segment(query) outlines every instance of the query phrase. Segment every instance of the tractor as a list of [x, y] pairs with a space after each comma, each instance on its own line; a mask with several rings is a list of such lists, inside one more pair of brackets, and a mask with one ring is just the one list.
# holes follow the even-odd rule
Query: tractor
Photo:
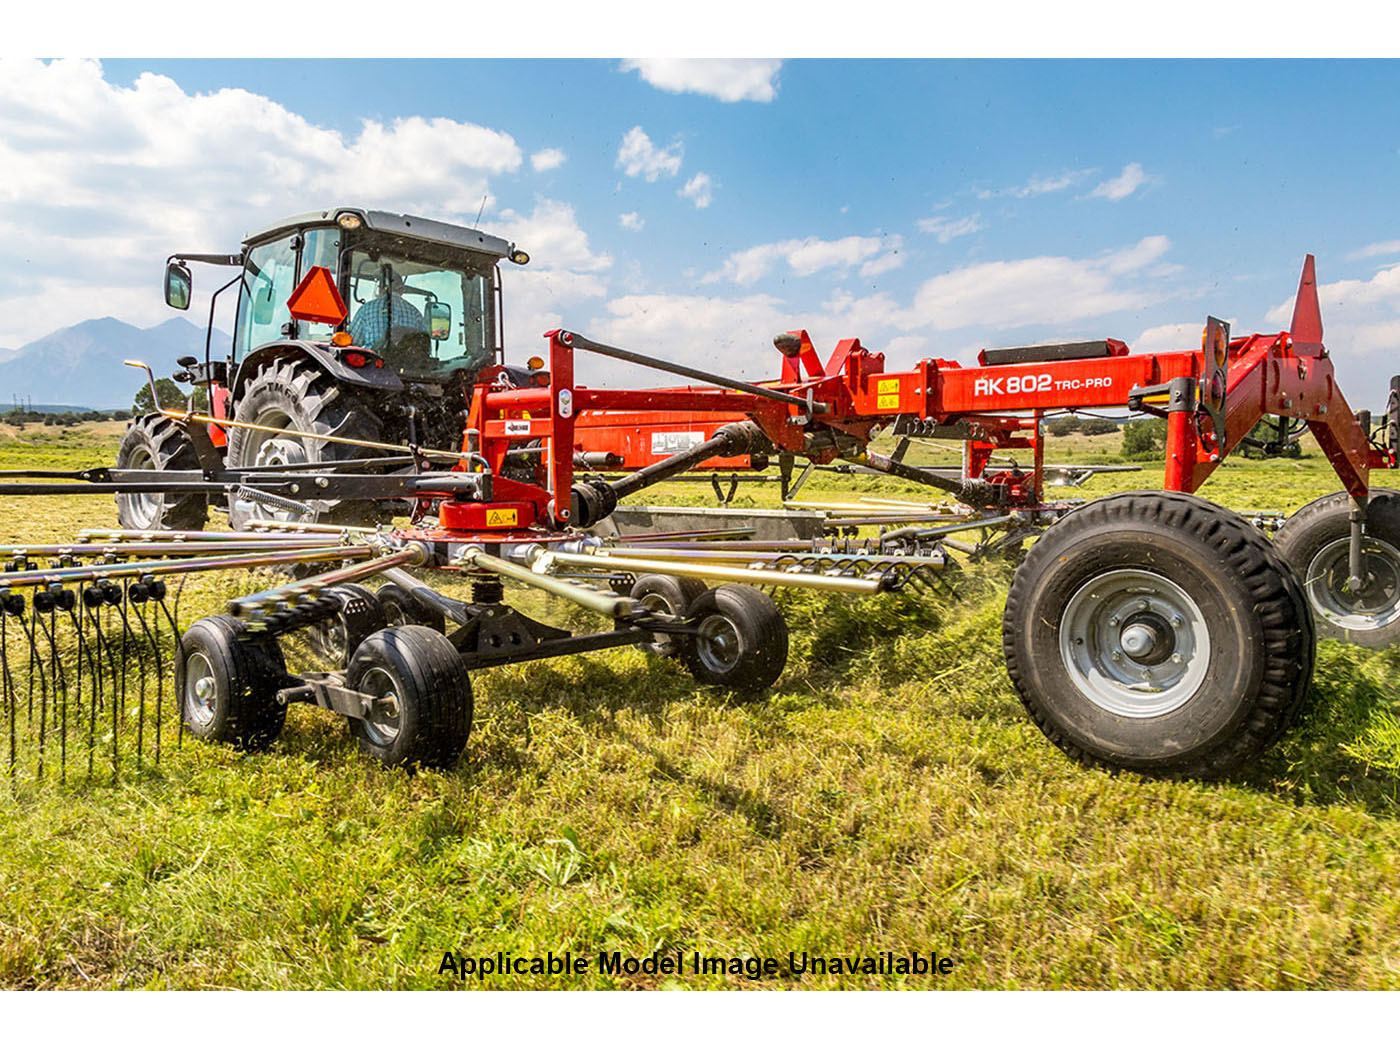
[[[527, 265], [530, 256], [505, 240], [474, 229], [413, 216], [354, 207], [342, 207], [290, 217], [246, 236], [237, 255], [179, 253], [167, 259], [163, 291], [169, 307], [188, 310], [192, 295], [191, 263], [237, 268], [237, 275], [217, 290], [211, 300], [204, 358], [182, 357], [174, 380], [205, 389], [213, 421], [207, 425], [208, 446], [158, 409], [132, 420], [119, 449], [119, 470], [208, 470], [211, 458], [224, 468], [278, 468], [325, 461], [384, 458], [372, 445], [459, 448], [474, 380], [484, 366], [503, 362], [500, 262]], [[315, 520], [354, 525], [371, 520], [371, 501], [351, 499], [288, 501], [249, 485], [224, 495], [187, 492], [121, 493], [116, 498], [122, 527], [143, 530], [202, 530], [211, 501], [224, 505], [234, 529], [253, 519]], [[347, 317], [316, 322], [293, 317], [286, 301], [319, 266], [329, 273]], [[237, 287], [237, 306], [232, 343], [227, 357], [212, 357], [215, 307], [220, 295]], [[313, 433], [355, 439], [361, 446], [317, 441]]]

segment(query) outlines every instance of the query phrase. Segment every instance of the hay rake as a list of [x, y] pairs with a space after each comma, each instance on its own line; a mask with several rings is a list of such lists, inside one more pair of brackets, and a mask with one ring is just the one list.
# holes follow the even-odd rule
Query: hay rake
[[[40, 472], [0, 487], [0, 495], [103, 491], [179, 500], [192, 492], [242, 503], [238, 528], [223, 532], [88, 530], [75, 544], [11, 545], [0, 581], [3, 681], [11, 771], [50, 769], [56, 723], [60, 778], [67, 774], [72, 712], [87, 722], [86, 765], [100, 750], [118, 775], [124, 734], [135, 764], [157, 757], [175, 713], [178, 733], [255, 750], [277, 739], [290, 703], [311, 703], [345, 718], [364, 752], [389, 765], [450, 766], [465, 746], [472, 719], [471, 675], [497, 666], [634, 645], [681, 662], [698, 682], [750, 697], [774, 685], [787, 662], [788, 627], [769, 591], [795, 587], [846, 597], [939, 586], [955, 554], [972, 559], [1008, 554], [1018, 561], [1002, 625], [1008, 674], [1037, 725], [1069, 755], [1084, 761], [1157, 773], [1221, 775], [1258, 754], [1291, 724], [1308, 692], [1317, 631], [1376, 646], [1400, 641], [1400, 494], [1369, 488], [1370, 470], [1394, 467], [1400, 454], [1400, 379], [1394, 380], [1385, 423], [1352, 411], [1337, 387], [1322, 331], [1311, 257], [1306, 260], [1291, 331], [1232, 339], [1226, 324], [1208, 318], [1201, 349], [1137, 355], [1116, 341], [983, 351], [975, 368], [934, 358], [897, 373], [856, 340], [844, 340], [824, 363], [801, 331], [777, 338], [783, 375], [771, 384], [746, 383], [555, 330], [547, 356], [523, 370], [491, 365], [477, 376], [458, 453], [375, 442], [385, 461], [323, 459], [236, 469], [212, 457], [200, 470]], [[1041, 423], [1052, 412], [1114, 406], [1166, 417], [1165, 489], [1082, 501], [1047, 499]], [[1272, 542], [1254, 525], [1192, 494], [1267, 412], [1306, 422], [1345, 486], [1281, 524]], [[785, 479], [797, 459], [916, 482], [939, 493], [935, 501], [880, 499], [799, 503], [784, 480], [785, 511], [776, 515], [621, 504], [646, 488], [695, 470], [764, 470], [775, 457]], [[164, 581], [251, 570], [287, 572], [229, 600], [226, 611], [182, 625]], [[591, 389], [573, 383], [578, 352], [648, 365], [699, 384], [656, 389]], [[507, 583], [561, 599], [610, 622], [584, 633], [539, 621], [506, 601]], [[307, 520], [313, 503], [412, 507], [407, 526], [350, 529]], [[913, 437], [961, 442], [964, 464], [953, 472], [905, 460]], [[241, 421], [161, 409], [195, 444]], [[289, 667], [286, 640], [303, 630], [328, 667]], [[471, 585], [469, 598], [450, 597], [424, 581], [423, 570], [455, 573]], [[343, 440], [332, 433], [271, 430], [319, 449]], [[891, 456], [869, 447], [882, 428], [903, 435]], [[632, 513], [649, 521], [647, 529], [618, 527]]]

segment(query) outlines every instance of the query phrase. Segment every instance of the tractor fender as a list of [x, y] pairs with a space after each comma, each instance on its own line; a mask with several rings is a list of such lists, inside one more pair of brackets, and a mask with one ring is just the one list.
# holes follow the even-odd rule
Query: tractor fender
[[400, 393], [406, 388], [398, 374], [383, 368], [354, 368], [346, 364], [326, 345], [303, 340], [289, 340], [261, 346], [247, 354], [238, 365], [231, 387], [232, 398], [235, 403], [241, 398], [244, 388], [265, 362], [282, 358], [297, 357], [308, 361], [328, 374], [339, 384], [371, 389], [384, 394]]

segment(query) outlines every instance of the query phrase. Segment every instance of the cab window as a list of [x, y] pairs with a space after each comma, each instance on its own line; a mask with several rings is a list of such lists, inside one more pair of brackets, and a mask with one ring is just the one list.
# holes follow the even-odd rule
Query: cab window
[[291, 319], [285, 304], [296, 285], [297, 254], [295, 237], [291, 236], [251, 248], [247, 254], [235, 325], [234, 351], [240, 354], [283, 337], [283, 326]]
[[[337, 278], [340, 247], [340, 229], [336, 227], [323, 227], [306, 230], [303, 241], [300, 278], [304, 278], [313, 267], [320, 266], [331, 272], [333, 278]], [[335, 329], [335, 325], [305, 321], [298, 321], [298, 338], [321, 342], [329, 341]]]

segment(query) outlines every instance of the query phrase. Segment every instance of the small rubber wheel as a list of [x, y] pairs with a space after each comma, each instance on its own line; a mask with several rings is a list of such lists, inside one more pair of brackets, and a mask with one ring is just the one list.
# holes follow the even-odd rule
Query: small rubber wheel
[[[201, 466], [193, 443], [179, 424], [164, 416], [152, 414], [133, 418], [123, 437], [116, 459], [116, 468], [124, 470], [198, 470]], [[145, 531], [160, 530], [202, 531], [206, 522], [208, 502], [204, 493], [120, 493], [115, 496], [118, 512], [121, 528]]]
[[394, 583], [387, 583], [376, 594], [387, 626], [401, 626], [415, 624], [428, 627], [439, 633], [446, 633], [446, 621], [442, 613], [420, 601], [407, 589]]
[[1362, 549], [1364, 573], [1360, 590], [1348, 589], [1350, 544], [1350, 501], [1345, 491], [1332, 494], [1309, 503], [1287, 519], [1275, 535], [1275, 545], [1301, 579], [1314, 613], [1318, 634], [1378, 650], [1400, 643], [1400, 492], [1374, 489], [1369, 495]]
[[198, 739], [231, 744], [243, 750], [261, 750], [271, 745], [278, 737], [285, 721], [286, 707], [276, 698], [287, 677], [282, 653], [276, 638], [269, 635], [249, 633], [240, 621], [227, 615], [213, 615], [194, 622], [183, 635], [176, 670], [176, 689], [182, 705], [182, 717], [188, 730]]
[[[706, 586], [699, 580], [654, 574], [639, 576], [630, 590], [630, 597], [638, 601], [648, 611], [676, 617], [684, 617], [691, 604], [706, 592]], [[680, 657], [693, 646], [693, 637], [683, 634], [669, 635], [656, 632], [650, 642], [640, 643], [639, 648], [663, 657]]]
[[768, 595], [752, 587], [732, 584], [704, 591], [687, 607], [687, 616], [698, 630], [681, 656], [694, 678], [701, 683], [726, 688], [743, 695], [757, 695], [776, 682], [785, 667], [788, 653], [788, 629], [782, 613]]
[[1307, 697], [1313, 669], [1313, 622], [1301, 584], [1265, 536], [1233, 514], [1198, 497], [1176, 493], [1132, 492], [1097, 499], [1063, 517], [1036, 542], [1015, 574], [1003, 617], [1003, 644], [1008, 673], [1031, 717], [1056, 745], [1080, 762], [1151, 773], [1208, 777], [1222, 776], [1261, 753], [1292, 724]]
[[473, 699], [469, 679], [458, 652], [443, 634], [421, 625], [387, 627], [369, 636], [356, 650], [347, 674], [348, 688], [377, 697], [370, 713], [365, 719], [351, 719], [350, 727], [364, 753], [389, 766], [449, 768], [459, 759], [468, 739], [473, 711]]
[[339, 668], [346, 668], [352, 655], [364, 639], [387, 625], [388, 621], [375, 592], [357, 584], [341, 584], [329, 589], [325, 595], [339, 601], [339, 611], [330, 617], [313, 625], [309, 631], [310, 641], [315, 652]]

